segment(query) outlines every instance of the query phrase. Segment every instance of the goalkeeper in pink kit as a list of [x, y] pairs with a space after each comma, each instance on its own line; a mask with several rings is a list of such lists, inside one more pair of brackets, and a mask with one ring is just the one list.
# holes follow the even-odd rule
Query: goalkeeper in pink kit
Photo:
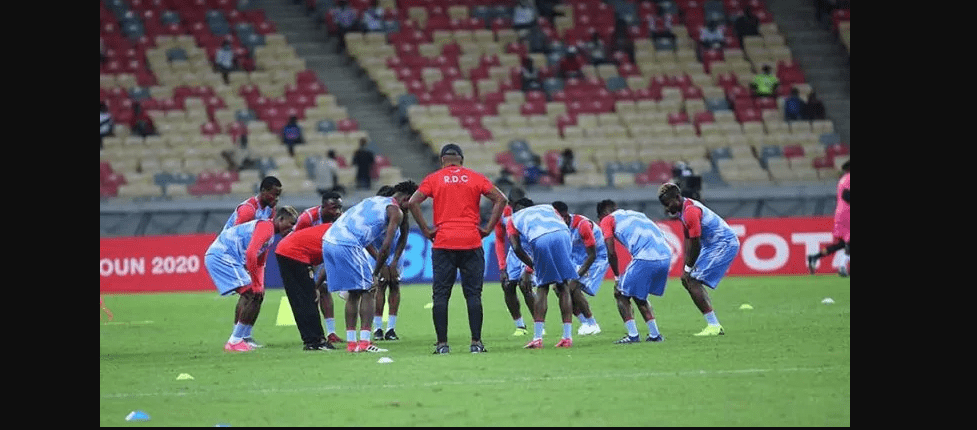
[[850, 257], [850, 161], [846, 161], [841, 167], [844, 173], [838, 183], [836, 196], [837, 200], [834, 221], [833, 233], [834, 243], [821, 249], [819, 253], [807, 256], [807, 265], [811, 274], [815, 273], [818, 262], [821, 258], [832, 255], [837, 251], [843, 249], [845, 250], [846, 258], [838, 268], [839, 276], [848, 277], [848, 264]]

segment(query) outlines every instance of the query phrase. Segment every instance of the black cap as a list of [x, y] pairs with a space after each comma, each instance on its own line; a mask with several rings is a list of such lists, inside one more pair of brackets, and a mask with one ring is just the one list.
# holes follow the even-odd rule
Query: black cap
[[463, 152], [459, 145], [452, 143], [450, 143], [443, 146], [440, 153], [440, 156], [451, 155], [455, 155], [463, 157]]

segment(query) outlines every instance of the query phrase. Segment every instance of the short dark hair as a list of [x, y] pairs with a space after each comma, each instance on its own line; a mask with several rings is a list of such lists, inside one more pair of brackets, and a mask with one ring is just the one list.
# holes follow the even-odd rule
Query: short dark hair
[[841, 169], [845, 172], [849, 172], [850, 168], [850, 160], [846, 161], [842, 164]]
[[379, 196], [390, 197], [394, 195], [395, 193], [395, 188], [389, 185], [382, 185], [375, 195]]
[[526, 197], [523, 197], [517, 200], [516, 200], [514, 204], [512, 205], [513, 209], [520, 208], [530, 207], [535, 205], [535, 203], [530, 198]]
[[600, 201], [597, 205], [597, 214], [599, 217], [601, 213], [607, 208], [616, 206], [616, 204], [613, 200], [607, 199]]
[[323, 193], [322, 194], [322, 198], [321, 203], [324, 205], [327, 201], [335, 199], [342, 199], [342, 197], [338, 192], [332, 191], [327, 191]]
[[410, 180], [406, 180], [397, 184], [393, 187], [395, 193], [400, 193], [408, 195], [412, 195], [416, 192], [418, 188], [418, 184]]
[[565, 202], [561, 201], [553, 201], [552, 205], [558, 212], [563, 213], [568, 213], [569, 209], [567, 204]]
[[277, 177], [273, 176], [267, 176], [261, 181], [259, 190], [269, 190], [273, 187], [282, 187], [282, 183]]

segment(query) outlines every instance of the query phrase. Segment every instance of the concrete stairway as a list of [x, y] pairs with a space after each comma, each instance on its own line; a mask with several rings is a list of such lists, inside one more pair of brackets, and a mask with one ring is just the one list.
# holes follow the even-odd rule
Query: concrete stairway
[[[388, 157], [394, 165], [401, 168], [405, 178], [419, 182], [428, 173], [436, 169], [431, 151], [423, 143], [416, 139], [408, 128], [401, 126], [391, 106], [376, 90], [374, 85], [356, 64], [344, 53], [337, 53], [337, 40], [328, 36], [324, 26], [318, 28], [312, 15], [308, 15], [303, 2], [280, 0], [251, 0], [246, 3], [248, 8], [263, 9], [267, 18], [275, 23], [279, 33], [285, 36], [288, 43], [296, 48], [297, 54], [305, 60], [308, 68], [314, 71], [340, 105], [346, 108], [350, 117], [358, 121], [360, 128], [369, 134], [374, 152]], [[353, 154], [341, 154], [350, 159]]]
[[850, 144], [850, 60], [847, 52], [827, 25], [816, 17], [813, 0], [766, 0], [766, 4], [780, 30], [785, 36], [795, 59], [800, 65], [809, 83], [824, 103], [827, 117], [832, 120], [842, 141]]

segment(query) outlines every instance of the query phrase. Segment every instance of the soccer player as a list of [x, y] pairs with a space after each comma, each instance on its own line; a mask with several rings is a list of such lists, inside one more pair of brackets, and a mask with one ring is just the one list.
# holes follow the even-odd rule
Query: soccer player
[[264, 274], [267, 252], [276, 234], [287, 235], [295, 224], [298, 213], [293, 207], [286, 206], [271, 220], [254, 220], [228, 228], [221, 232], [207, 250], [204, 259], [206, 268], [218, 291], [222, 296], [234, 293], [241, 295], [235, 310], [235, 324], [231, 335], [224, 347], [225, 351], [242, 352], [250, 351], [257, 347], [244, 340], [251, 337], [251, 332], [259, 314], [264, 295]]
[[[258, 194], [249, 198], [243, 202], [239, 204], [226, 222], [222, 230], [254, 220], [272, 220], [275, 216], [275, 208], [282, 192], [282, 184], [279, 179], [273, 176], [266, 176], [260, 184]], [[250, 336], [245, 339], [252, 347], [257, 348], [263, 346]], [[240, 307], [249, 305], [243, 302], [246, 297], [240, 296], [238, 306]], [[236, 325], [240, 321], [235, 321]]]
[[[453, 285], [460, 269], [462, 288], [466, 300], [471, 336], [470, 353], [486, 352], [481, 337], [483, 314], [481, 297], [485, 268], [484, 253], [481, 240], [490, 234], [501, 216], [508, 199], [484, 175], [463, 167], [464, 157], [461, 147], [456, 144], [450, 143], [443, 146], [440, 153], [441, 169], [430, 174], [423, 180], [409, 202], [410, 212], [424, 236], [433, 241], [432, 250], [433, 281], [432, 290], [432, 316], [437, 338], [434, 354], [446, 354], [451, 352], [447, 342], [448, 303]], [[493, 202], [491, 214], [485, 227], [480, 227], [480, 200], [483, 195]], [[430, 196], [433, 200], [433, 214], [434, 228], [430, 228], [421, 211], [420, 205]]]
[[818, 263], [821, 258], [833, 255], [837, 250], [845, 249], [845, 260], [837, 268], [839, 276], [848, 277], [848, 263], [850, 259], [850, 161], [846, 161], [842, 166], [843, 174], [837, 185], [837, 199], [833, 230], [834, 243], [821, 249], [818, 253], [807, 256], [807, 265], [810, 273], [814, 274]]
[[282, 184], [279, 179], [273, 176], [267, 176], [261, 181], [258, 194], [249, 198], [238, 205], [235, 211], [229, 218], [223, 228], [225, 230], [230, 227], [248, 222], [252, 220], [269, 220], [274, 218], [275, 214], [275, 208], [282, 192]]
[[[395, 194], [391, 197], [375, 196], [363, 200], [342, 214], [323, 236], [323, 262], [329, 283], [328, 287], [330, 292], [344, 291], [348, 293], [345, 309], [347, 352], [386, 352], [371, 343], [371, 327], [375, 306], [375, 288], [382, 268], [391, 250], [395, 233], [404, 217], [408, 199], [417, 190], [417, 185], [411, 181], [404, 181], [395, 186]], [[369, 258], [364, 248], [371, 245], [381, 234], [384, 239], [374, 264], [371, 268]], [[357, 343], [356, 330], [358, 319], [360, 331]]]
[[[557, 295], [563, 324], [562, 338], [555, 346], [559, 348], [572, 348], [572, 327], [573, 307], [570, 291], [580, 285], [569, 285], [577, 282], [578, 277], [570, 257], [571, 247], [571, 236], [568, 226], [552, 205], [535, 205], [531, 199], [523, 198], [513, 204], [514, 213], [507, 225], [507, 233], [516, 255], [528, 268], [533, 269], [537, 292], [534, 304], [534, 338], [524, 347], [528, 349], [541, 349], [544, 323], [547, 310], [547, 298], [550, 284], [555, 284], [554, 289]], [[528, 244], [525, 250], [522, 246], [523, 240]]]
[[[516, 293], [517, 285], [522, 295], [531, 316], [533, 314], [534, 304], [534, 295], [532, 288], [531, 272], [527, 272], [525, 264], [516, 257], [511, 245], [506, 251], [506, 245], [508, 238], [505, 232], [505, 227], [512, 215], [512, 208], [510, 204], [505, 206], [500, 222], [496, 224], [494, 245], [498, 264], [505, 303], [516, 327], [513, 336], [523, 336], [527, 334], [526, 324], [521, 314], [519, 299]], [[524, 249], [527, 244], [523, 244]]]
[[735, 258], [741, 245], [735, 233], [723, 219], [700, 202], [690, 198], [683, 197], [678, 184], [666, 183], [659, 188], [658, 198], [668, 214], [679, 217], [682, 223], [685, 237], [684, 250], [684, 268], [681, 281], [707, 322], [707, 327], [695, 335], [700, 336], [724, 335], [724, 330], [716, 315], [705, 287], [716, 289]]
[[[396, 232], [393, 240], [397, 246], [388, 258], [380, 272], [375, 299], [376, 308], [373, 321], [374, 333], [374, 340], [399, 340], [395, 330], [400, 301], [400, 288], [399, 263], [409, 231], [409, 218], [405, 216], [401, 222], [400, 228]], [[394, 193], [394, 188], [388, 185], [383, 185], [377, 193], [378, 196], [392, 197]], [[384, 303], [389, 307], [388, 313], [387, 328], [382, 330]], [[382, 245], [383, 237], [378, 237], [373, 244], [373, 249], [379, 249]], [[372, 261], [377, 261], [375, 252], [370, 255]], [[389, 299], [385, 294], [389, 289]], [[371, 252], [369, 246], [366, 252]]]
[[561, 201], [555, 201], [553, 206], [570, 228], [571, 236], [571, 257], [580, 280], [579, 287], [570, 292], [574, 308], [574, 314], [582, 322], [577, 335], [588, 335], [599, 334], [601, 330], [592, 313], [587, 299], [584, 293], [593, 297], [597, 294], [608, 268], [607, 255], [607, 250], [601, 230], [594, 222], [582, 215], [569, 213], [569, 209], [566, 203]]
[[[335, 192], [330, 191], [322, 194], [321, 204], [307, 209], [300, 215], [293, 230], [296, 232], [306, 228], [332, 222], [342, 213], [343, 204], [341, 195]], [[330, 343], [340, 342], [340, 338], [335, 334], [334, 307], [333, 299], [326, 286], [325, 273], [321, 266], [321, 257], [318, 269], [313, 268], [313, 275], [318, 304], [328, 332], [327, 338]]]
[[[631, 304], [632, 300], [641, 313], [649, 332], [646, 341], [661, 342], [664, 338], [659, 331], [652, 307], [648, 299], [649, 294], [662, 297], [667, 282], [672, 253], [659, 227], [643, 213], [618, 208], [613, 200], [603, 200], [597, 204], [597, 212], [607, 252], [607, 259], [615, 278], [615, 299], [627, 332], [616, 344], [625, 344], [641, 342], [635, 321]], [[615, 245], [615, 240], [620, 242], [632, 256], [632, 260], [621, 275]]]
[[322, 237], [333, 223], [322, 223], [291, 232], [278, 243], [275, 252], [285, 291], [305, 350], [334, 350], [334, 345], [326, 336], [318, 317], [319, 311], [316, 306], [317, 300], [317, 286], [309, 275], [310, 269], [322, 264]]

